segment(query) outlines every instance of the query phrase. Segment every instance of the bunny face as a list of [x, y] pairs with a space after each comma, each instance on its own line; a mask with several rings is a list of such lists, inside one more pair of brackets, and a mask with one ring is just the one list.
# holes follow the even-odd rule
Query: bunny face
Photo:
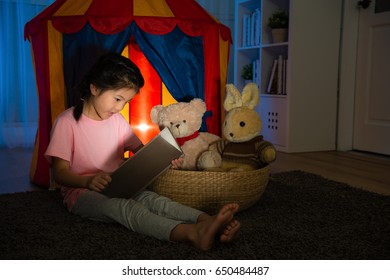
[[261, 119], [254, 109], [259, 101], [259, 95], [257, 85], [252, 82], [244, 87], [242, 95], [240, 93], [234, 85], [230, 84], [226, 86], [227, 92], [224, 107], [227, 112], [223, 128], [223, 133], [227, 141], [239, 143], [248, 141], [259, 135], [262, 127]]
[[226, 117], [223, 128], [223, 133], [227, 141], [238, 143], [248, 141], [259, 135], [262, 125], [259, 115], [254, 111], [246, 107], [239, 107], [231, 110]]

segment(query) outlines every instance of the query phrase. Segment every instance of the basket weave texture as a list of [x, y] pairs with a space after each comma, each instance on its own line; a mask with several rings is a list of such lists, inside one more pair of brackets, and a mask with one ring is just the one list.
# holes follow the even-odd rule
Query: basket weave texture
[[239, 211], [245, 210], [258, 201], [265, 190], [269, 179], [269, 166], [252, 171], [232, 172], [187, 171], [170, 169], [162, 175], [150, 185], [149, 189], [159, 194], [170, 198], [182, 204], [211, 213], [215, 213], [225, 204], [234, 202], [240, 205]]

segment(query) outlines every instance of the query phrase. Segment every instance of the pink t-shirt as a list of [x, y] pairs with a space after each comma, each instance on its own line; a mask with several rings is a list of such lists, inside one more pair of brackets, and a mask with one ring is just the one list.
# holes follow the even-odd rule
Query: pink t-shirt
[[[105, 172], [110, 173], [117, 169], [119, 165], [123, 162], [123, 155], [126, 150], [133, 150], [142, 144], [127, 121], [119, 113], [114, 115], [108, 119], [100, 121], [93, 120], [84, 115], [77, 122], [73, 116], [73, 107], [64, 112], [56, 119], [51, 132], [51, 139], [45, 154], [50, 163], [52, 157], [57, 157], [70, 162], [70, 171], [80, 175], [94, 175], [100, 172]], [[80, 188], [73, 188], [62, 186], [61, 191], [64, 198], [64, 203], [70, 211], [71, 210], [80, 194], [87, 190]]]

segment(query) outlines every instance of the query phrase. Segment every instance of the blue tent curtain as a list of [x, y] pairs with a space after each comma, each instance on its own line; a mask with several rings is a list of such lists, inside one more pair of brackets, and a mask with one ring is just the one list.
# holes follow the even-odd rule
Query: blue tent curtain
[[[170, 33], [163, 35], [154, 35], [144, 32], [133, 23], [135, 40], [144, 54], [159, 74], [162, 80], [173, 97], [180, 102], [188, 102], [194, 98], [199, 98], [204, 100], [204, 66], [203, 43], [202, 37], [192, 37], [185, 34], [177, 27]], [[207, 131], [205, 119], [211, 115], [211, 112], [208, 112], [204, 115], [200, 131]]]
[[175, 99], [180, 101], [187, 102], [196, 97], [204, 99], [204, 68], [203, 43], [201, 37], [192, 37], [185, 34], [177, 27], [171, 32], [165, 35], [154, 35], [146, 33], [136, 27], [134, 35], [138, 45], [153, 66], [159, 74], [170, 92]]
[[67, 101], [68, 107], [74, 106], [77, 102], [78, 95], [77, 92], [77, 86], [85, 74], [96, 61], [98, 57], [104, 53], [111, 52], [121, 53], [130, 38], [130, 30], [126, 29], [120, 33], [109, 35], [105, 35], [94, 31], [90, 24], [86, 24], [84, 28], [80, 32], [71, 34], [63, 34], [63, 53], [65, 85], [67, 93]]
[[[177, 27], [170, 34], [160, 35], [154, 35], [145, 33], [133, 22], [130, 26], [121, 32], [114, 34], [106, 35], [96, 32], [88, 23], [80, 32], [73, 34], [63, 34], [63, 51], [65, 83], [67, 91], [68, 107], [75, 105], [77, 102], [77, 96], [76, 87], [85, 73], [102, 53], [110, 51], [121, 53], [132, 35], [143, 53], [159, 74], [162, 80], [174, 98], [180, 102], [187, 102], [196, 97], [204, 100], [204, 66], [202, 37], [192, 37], [185, 34]], [[204, 123], [201, 130], [206, 131], [206, 127]]]

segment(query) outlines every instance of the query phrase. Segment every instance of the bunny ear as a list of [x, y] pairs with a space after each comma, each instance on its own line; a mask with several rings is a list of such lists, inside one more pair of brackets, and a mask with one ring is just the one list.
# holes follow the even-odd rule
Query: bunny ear
[[249, 108], [250, 109], [254, 109], [258, 103], [259, 101], [259, 93], [257, 84], [253, 83], [250, 83], [246, 85], [243, 90], [242, 99], [243, 106], [245, 106]]
[[243, 106], [242, 105], [242, 100], [240, 92], [237, 89], [233, 84], [229, 84], [227, 85], [226, 86], [226, 97], [224, 103], [224, 107], [226, 111], [229, 111], [233, 109], [234, 108]]
[[154, 106], [151, 110], [150, 115], [152, 122], [158, 124], [159, 120], [159, 115], [162, 110], [163, 110], [164, 106], [162, 105], [158, 105]]

